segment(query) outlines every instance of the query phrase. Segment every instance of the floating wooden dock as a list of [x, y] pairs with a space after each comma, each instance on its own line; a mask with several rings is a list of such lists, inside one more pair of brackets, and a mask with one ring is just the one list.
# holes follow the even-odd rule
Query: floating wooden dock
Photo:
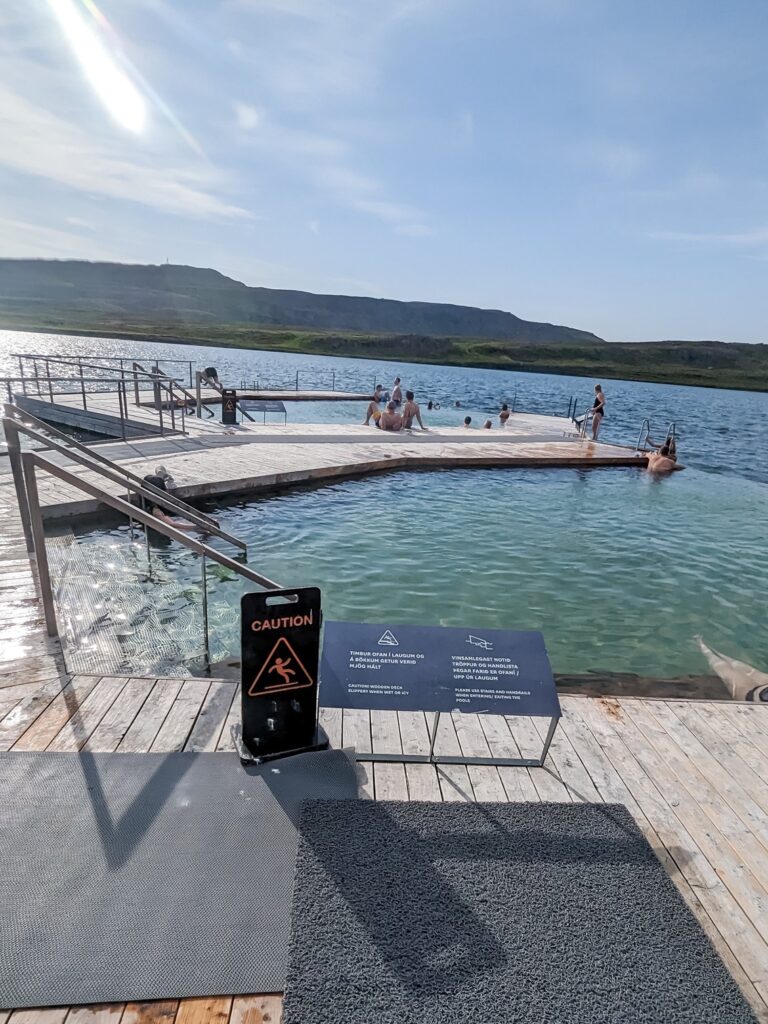
[[[768, 772], [768, 708], [759, 705], [561, 696], [564, 714], [545, 768], [509, 768], [413, 764], [361, 764], [361, 796], [377, 800], [618, 802], [627, 806], [762, 1022], [768, 1021]], [[141, 752], [233, 750], [230, 728], [240, 718], [237, 686], [232, 681], [52, 675], [47, 679], [0, 688], [0, 750]], [[280, 1022], [280, 994], [252, 995], [22, 1011], [0, 1010], [0, 1024], [135, 1024], [161, 1021], [170, 1024]], [[334, 747], [418, 753], [428, 750], [431, 714], [325, 710], [320, 715]], [[542, 732], [537, 720], [455, 714], [441, 716], [437, 750], [451, 754], [522, 756], [541, 748]]]

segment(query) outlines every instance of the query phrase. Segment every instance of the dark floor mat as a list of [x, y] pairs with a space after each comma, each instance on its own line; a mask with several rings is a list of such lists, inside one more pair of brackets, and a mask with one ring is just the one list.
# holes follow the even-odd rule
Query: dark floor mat
[[309, 802], [302, 818], [293, 909], [291, 945], [283, 1024], [502, 1024], [616, 1024], [756, 1024], [748, 1005], [625, 807], [612, 805], [522, 804], [339, 803]]
[[232, 753], [182, 754], [0, 754], [0, 1006], [15, 1007], [278, 991], [284, 987], [297, 840], [296, 825], [305, 796], [343, 798], [356, 796], [355, 768], [341, 751], [302, 755], [247, 770]]

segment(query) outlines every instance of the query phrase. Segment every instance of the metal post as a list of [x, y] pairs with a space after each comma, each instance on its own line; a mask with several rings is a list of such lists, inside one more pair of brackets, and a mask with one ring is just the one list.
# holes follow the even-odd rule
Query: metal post
[[137, 369], [136, 371], [137, 364], [134, 362], [132, 367], [134, 382], [134, 404], [138, 407], [140, 404], [139, 386]]
[[201, 383], [202, 373], [201, 371], [196, 371], [195, 389], [196, 399], [196, 414], [197, 418], [201, 418], [202, 408]]
[[333, 371], [332, 374], [332, 391], [335, 391], [335, 371]]
[[59, 635], [45, 542], [36, 477], [36, 471], [32, 453], [23, 453], [22, 460], [29, 508], [37, 575], [48, 635], [54, 637]]
[[23, 393], [26, 395], [27, 393], [26, 381], [24, 373], [24, 366], [23, 361], [21, 356], [17, 356], [18, 360]]
[[83, 362], [79, 361], [79, 372], [81, 383], [81, 391], [83, 406], [84, 411], [87, 411], [87, 402], [84, 381], [82, 363]]
[[120, 412], [121, 426], [121, 432], [123, 441], [126, 441], [126, 421], [128, 413], [127, 410], [127, 398], [125, 394], [125, 386], [124, 381], [118, 381], [118, 395]]
[[192, 387], [193, 383], [193, 370], [192, 368], [193, 364], [191, 360], [188, 361], [188, 366], [189, 386]]
[[202, 555], [202, 562], [201, 570], [202, 582], [202, 611], [203, 617], [204, 647], [205, 667], [209, 672], [211, 663], [210, 658], [208, 609], [207, 588], [206, 555]]
[[50, 403], [53, 404], [54, 402], [52, 384], [50, 372], [50, 364], [47, 359], [45, 363], [46, 369], [46, 374], [48, 379], [48, 383]]
[[35, 380], [38, 396], [42, 398], [39, 376], [38, 368], [36, 359], [33, 359], [33, 368]]
[[431, 763], [434, 759], [434, 751], [440, 717], [440, 711], [436, 712], [430, 737], [429, 760]]
[[299, 389], [299, 372], [297, 369], [296, 374], [296, 385], [295, 389], [297, 393]]
[[543, 768], [558, 722], [558, 718], [554, 717], [550, 719], [550, 725], [548, 731], [543, 750], [539, 766]]
[[17, 499], [27, 550], [31, 554], [34, 550], [34, 542], [30, 522], [30, 513], [25, 480], [21, 457], [21, 451], [18, 431], [15, 426], [8, 423], [5, 428], [5, 432], [8, 454], [12, 472]]
[[169, 387], [170, 402], [171, 422], [171, 428], [175, 433], [175, 399], [174, 386], [172, 382]]

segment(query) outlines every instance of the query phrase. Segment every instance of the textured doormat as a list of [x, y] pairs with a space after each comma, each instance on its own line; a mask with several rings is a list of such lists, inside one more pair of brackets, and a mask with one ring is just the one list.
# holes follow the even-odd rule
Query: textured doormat
[[354, 798], [357, 791], [354, 767], [341, 751], [300, 755], [256, 768], [243, 768], [235, 754], [81, 754], [0, 753], [0, 1004], [5, 1008], [279, 991], [284, 987], [297, 842], [296, 826], [304, 797]]
[[615, 1024], [756, 1024], [747, 1003], [626, 809], [616, 805], [384, 803], [309, 802], [302, 817], [283, 1024], [510, 1024]]

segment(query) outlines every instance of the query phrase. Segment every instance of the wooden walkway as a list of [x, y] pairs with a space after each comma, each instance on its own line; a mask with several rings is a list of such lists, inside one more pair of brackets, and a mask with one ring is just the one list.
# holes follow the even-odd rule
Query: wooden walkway
[[[543, 769], [380, 764], [361, 766], [361, 796], [380, 800], [618, 802], [628, 807], [763, 1023], [768, 1019], [768, 708], [756, 705], [562, 696], [564, 717]], [[236, 683], [219, 680], [52, 676], [48, 680], [0, 690], [0, 750], [140, 752], [232, 750], [230, 727], [240, 717]], [[21, 1011], [0, 1010], [0, 1024], [198, 1024], [212, 1020], [218, 1024], [280, 1024], [280, 995], [253, 994], [235, 997]], [[411, 713], [323, 710], [320, 717], [334, 745], [374, 751], [425, 752], [430, 715]], [[438, 747], [444, 753], [522, 755], [541, 747], [542, 731], [536, 720], [467, 715], [441, 717]]]
[[[211, 427], [198, 436], [147, 438], [101, 444], [98, 451], [142, 476], [153, 471], [158, 462], [164, 464], [175, 480], [179, 497], [190, 499], [249, 493], [309, 482], [402, 469], [494, 467], [543, 468], [567, 467], [572, 468], [645, 467], [646, 459], [627, 448], [577, 439], [567, 419], [521, 415], [512, 429], [490, 431], [449, 428], [388, 434], [370, 426], [325, 424], [252, 425], [225, 430]], [[99, 504], [72, 486], [42, 473], [39, 479], [41, 505], [47, 518], [65, 518], [96, 510]], [[0, 465], [0, 506], [11, 507], [15, 501], [7, 465]], [[77, 475], [114, 494], [124, 495], [125, 490], [104, 480], [100, 475], [78, 468]], [[54, 456], [51, 461], [66, 464], [62, 457]]]

